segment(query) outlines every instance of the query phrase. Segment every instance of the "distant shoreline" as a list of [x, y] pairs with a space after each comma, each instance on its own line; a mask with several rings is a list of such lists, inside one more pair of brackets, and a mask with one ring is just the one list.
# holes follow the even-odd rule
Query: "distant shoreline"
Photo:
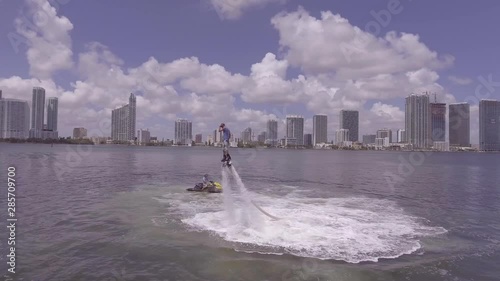
[[[322, 148], [309, 148], [279, 147], [275, 147], [258, 146], [254, 147], [233, 147], [230, 149], [275, 149], [298, 150], [317, 150], [348, 151], [366, 151], [389, 152], [423, 152], [456, 153], [500, 153], [500, 151], [490, 151], [468, 150], [439, 151], [437, 150], [424, 150], [420, 149], [412, 150], [400, 149], [402, 150], [394, 149], [344, 149]], [[218, 146], [198, 145], [191, 146], [183, 145], [140, 145], [118, 144], [95, 144], [91, 142], [30, 142], [22, 141], [18, 142], [14, 141], [0, 141], [0, 143], [11, 144], [31, 144], [56, 145], [82, 145], [105, 146], [110, 146], [153, 147], [183, 148], [189, 147], [194, 148], [200, 147], [207, 148], [219, 149], [222, 148]]]

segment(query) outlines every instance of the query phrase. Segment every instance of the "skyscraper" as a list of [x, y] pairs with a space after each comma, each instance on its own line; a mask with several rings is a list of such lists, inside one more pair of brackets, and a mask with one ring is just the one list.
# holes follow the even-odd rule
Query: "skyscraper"
[[42, 133], [44, 126], [45, 101], [45, 89], [40, 87], [33, 87], [32, 97], [31, 118], [31, 123], [30, 138], [42, 138]]
[[145, 130], [141, 129], [137, 131], [137, 137], [138, 145], [147, 145], [151, 140], [151, 136], [149, 130], [147, 129]]
[[195, 143], [199, 144], [202, 143], [202, 134], [196, 134], [195, 137]]
[[135, 139], [136, 127], [136, 97], [132, 92], [129, 97], [129, 110], [128, 127], [127, 132], [128, 130], [128, 138], [129, 140], [133, 140]]
[[258, 136], [258, 142], [261, 143], [265, 143], [265, 142], [267, 138], [267, 132], [263, 131], [265, 132], [261, 132]]
[[218, 132], [220, 131], [217, 129], [215, 130], [214, 131], [213, 139], [215, 143], [221, 143], [222, 141], [222, 132]]
[[480, 151], [500, 151], [500, 101], [494, 100], [488, 100], [484, 99], [480, 101], [479, 108], [479, 133]]
[[450, 146], [466, 147], [470, 147], [470, 107], [468, 103], [456, 103], [449, 105], [449, 142]]
[[266, 143], [271, 145], [273, 146], [277, 146], [278, 144], [278, 122], [275, 120], [268, 120], [267, 122]]
[[432, 142], [431, 135], [431, 119], [430, 110], [429, 95], [427, 93], [420, 95], [412, 94], [406, 98], [405, 109], [405, 129], [407, 141], [410, 144], [415, 148], [429, 148]]
[[319, 114], [313, 116], [313, 128], [312, 141], [312, 145], [315, 145], [321, 143], [328, 143], [327, 136], [328, 119], [327, 115], [323, 115]]
[[377, 137], [376, 135], [363, 135], [363, 144], [367, 145], [368, 144], [374, 144]]
[[136, 99], [135, 95], [131, 93], [129, 99], [129, 103], [123, 106], [112, 111], [112, 119], [111, 134], [112, 140], [123, 141], [128, 141], [135, 140], [136, 114]]
[[58, 125], [58, 98], [56, 97], [52, 97], [48, 99], [47, 108], [47, 130], [52, 131], [57, 137]]
[[313, 135], [311, 134], [304, 134], [304, 146], [313, 146]]
[[378, 130], [376, 133], [376, 138], [388, 138], [390, 144], [391, 141], [392, 143], [392, 130], [383, 128], [385, 129]]
[[431, 117], [431, 137], [433, 142], [444, 142], [446, 139], [446, 103], [430, 103]]
[[80, 127], [78, 128], [74, 128], [73, 131], [73, 138], [76, 139], [81, 139], [87, 136], [87, 129], [83, 128], [84, 127]]
[[241, 134], [241, 138], [244, 144], [249, 143], [252, 141], [252, 129], [249, 127], [250, 128], [246, 128]]
[[192, 134], [192, 122], [186, 119], [177, 119], [175, 122], [175, 144], [182, 145], [189, 145], [191, 144], [193, 139]]
[[294, 143], [299, 146], [304, 144], [304, 139], [303, 141], [304, 133], [304, 120], [303, 116], [297, 115], [287, 115], [286, 118], [287, 129], [286, 132], [286, 140], [290, 139], [290, 142], [287, 141], [287, 145], [289, 143]]
[[357, 142], [359, 138], [358, 136], [359, 134], [359, 113], [358, 111], [350, 110], [341, 110], [340, 113], [340, 119], [339, 117], [340, 125], [340, 129], [345, 129], [349, 130], [349, 138], [348, 140], [353, 142]]
[[403, 129], [398, 129], [397, 132], [397, 143], [405, 143], [407, 141], [406, 138], [406, 131]]
[[336, 131], [336, 145], [342, 146], [347, 142], [351, 142], [350, 139], [350, 134], [349, 129], [340, 129]]
[[0, 92], [0, 138], [9, 138], [24, 139], [28, 138], [29, 134], [30, 118], [30, 110], [28, 102], [26, 101], [15, 99], [7, 99], [1, 98], [1, 90]]

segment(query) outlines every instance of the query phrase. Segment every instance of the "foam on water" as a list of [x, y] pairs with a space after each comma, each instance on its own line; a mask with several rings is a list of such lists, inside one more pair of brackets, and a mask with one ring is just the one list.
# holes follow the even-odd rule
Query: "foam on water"
[[[286, 254], [323, 259], [341, 260], [352, 263], [367, 261], [377, 261], [382, 258], [395, 258], [405, 254], [413, 253], [422, 247], [419, 240], [423, 237], [434, 236], [447, 232], [444, 228], [427, 225], [427, 221], [409, 215], [400, 207], [392, 201], [382, 199], [353, 197], [349, 198], [307, 198], [301, 193], [290, 193], [285, 196], [273, 197], [248, 191], [235, 172], [222, 173], [222, 182], [224, 190], [222, 194], [211, 194], [184, 192], [172, 192], [153, 199], [164, 204], [167, 212], [166, 219], [179, 221], [190, 230], [210, 232], [231, 243], [233, 248], [238, 251], [271, 254]], [[252, 201], [269, 213], [282, 219], [275, 221], [270, 219], [259, 211], [250, 202]]]
[[[393, 258], [412, 253], [422, 247], [419, 241], [421, 237], [438, 235], [446, 232], [445, 228], [426, 226], [421, 219], [407, 215], [392, 201], [369, 198], [271, 198], [251, 193], [243, 189], [241, 199], [232, 192], [230, 198], [239, 203], [233, 204], [230, 209], [236, 222], [227, 220], [227, 210], [197, 213], [193, 217], [181, 220], [185, 223], [200, 230], [210, 231], [231, 242], [236, 242], [249, 246], [241, 251], [278, 254], [286, 253], [306, 257], [340, 260], [352, 263], [367, 261], [377, 261], [381, 258]], [[250, 197], [268, 212], [283, 219], [276, 221], [269, 220], [248, 202]], [[251, 220], [245, 222], [243, 218]]]

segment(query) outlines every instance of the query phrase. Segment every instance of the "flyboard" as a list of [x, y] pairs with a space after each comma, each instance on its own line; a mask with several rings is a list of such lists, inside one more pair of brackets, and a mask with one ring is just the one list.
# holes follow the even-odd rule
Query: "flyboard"
[[[259, 206], [252, 200], [250, 200], [253, 205], [261, 212], [265, 215], [274, 220], [280, 220], [281, 218], [276, 217], [270, 214], [264, 210]], [[226, 167], [230, 169], [231, 171], [232, 172], [234, 168], [232, 165], [232, 163], [228, 161], [224, 161], [222, 165], [223, 168]]]

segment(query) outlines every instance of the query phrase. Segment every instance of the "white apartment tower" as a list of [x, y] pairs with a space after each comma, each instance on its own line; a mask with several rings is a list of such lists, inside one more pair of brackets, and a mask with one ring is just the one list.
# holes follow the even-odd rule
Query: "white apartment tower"
[[31, 117], [31, 123], [30, 138], [42, 138], [42, 132], [44, 128], [45, 101], [45, 89], [40, 87], [34, 87], [32, 93]]
[[129, 99], [129, 103], [123, 106], [112, 111], [112, 115], [111, 136], [112, 140], [121, 141], [131, 141], [135, 140], [136, 116], [136, 99], [135, 95], [131, 92]]
[[6, 138], [25, 139], [29, 137], [30, 115], [30, 110], [28, 102], [26, 101], [15, 99], [6, 99], [2, 98], [2, 92], [0, 89], [0, 138]]
[[286, 134], [286, 139], [293, 139], [295, 144], [300, 146], [305, 144], [304, 143], [303, 139], [304, 135], [304, 117], [299, 115], [287, 115], [286, 118], [286, 123], [287, 127]]
[[193, 139], [192, 134], [192, 122], [188, 120], [184, 119], [179, 119], [175, 121], [175, 144], [182, 145], [191, 145]]

